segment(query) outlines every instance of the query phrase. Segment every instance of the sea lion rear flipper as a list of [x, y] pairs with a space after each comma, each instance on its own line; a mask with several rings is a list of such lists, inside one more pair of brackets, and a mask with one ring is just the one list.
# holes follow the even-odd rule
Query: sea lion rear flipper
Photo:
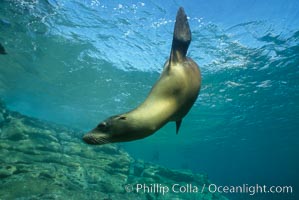
[[182, 61], [186, 56], [187, 51], [190, 43], [191, 41], [191, 33], [187, 17], [183, 8], [181, 7], [180, 7], [177, 13], [173, 37], [172, 46], [170, 58], [170, 65], [171, 67], [171, 63], [174, 63]]
[[177, 135], [182, 122], [182, 118], [181, 120], [176, 121], [176, 133]]

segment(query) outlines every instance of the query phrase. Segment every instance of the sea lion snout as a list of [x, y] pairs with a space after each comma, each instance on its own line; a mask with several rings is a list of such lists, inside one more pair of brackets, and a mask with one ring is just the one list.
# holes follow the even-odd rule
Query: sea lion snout
[[[87, 133], [83, 136], [83, 141], [88, 144], [105, 144], [110, 142], [108, 138], [109, 138], [107, 134], [104, 133], [99, 131], [97, 126], [97, 128], [94, 129]], [[100, 124], [99, 125], [100, 127]]]
[[117, 115], [110, 117], [103, 121], [98, 124], [94, 129], [87, 133], [83, 136], [83, 140], [88, 144], [99, 144], [97, 145], [104, 144], [113, 142], [118, 139], [114, 138], [121, 133], [126, 130], [127, 124], [127, 117], [124, 115]]
[[107, 134], [108, 130], [108, 126], [107, 122], [103, 121], [98, 126], [87, 133], [83, 136], [83, 140], [88, 144], [104, 144], [109, 143], [108, 137], [109, 139], [109, 134]]

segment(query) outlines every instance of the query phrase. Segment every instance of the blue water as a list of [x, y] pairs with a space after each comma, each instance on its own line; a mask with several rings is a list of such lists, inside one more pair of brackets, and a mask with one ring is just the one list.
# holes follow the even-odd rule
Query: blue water
[[[169, 124], [150, 137], [143, 140], [119, 144], [135, 158], [155, 162], [172, 168], [185, 169], [206, 173], [213, 182], [223, 185], [257, 184], [276, 185], [292, 185], [297, 194], [299, 187], [299, 134], [299, 1], [293, 0], [280, 1], [254, 0], [195, 1], [169, 0], [161, 2], [157, 0], [147, 1], [47, 0], [2, 0], [0, 4], [0, 42], [9, 54], [0, 56], [0, 98], [4, 100], [9, 108], [27, 115], [85, 130], [91, 129], [100, 121], [112, 115], [127, 111], [134, 108], [144, 100], [151, 87], [159, 77], [162, 67], [170, 52], [175, 15], [179, 6], [183, 6], [188, 16], [192, 34], [192, 41], [188, 53], [200, 66], [203, 78], [202, 87], [199, 97], [189, 114], [184, 118], [179, 135], [175, 135], [175, 124]], [[263, 199], [292, 199], [291, 195], [264, 195]], [[229, 195], [230, 199], [254, 199], [254, 196], [239, 195]]]

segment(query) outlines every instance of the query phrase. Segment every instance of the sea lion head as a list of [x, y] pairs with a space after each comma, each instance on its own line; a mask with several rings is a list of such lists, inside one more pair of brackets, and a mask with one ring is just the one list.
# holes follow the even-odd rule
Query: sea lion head
[[97, 125], [97, 127], [92, 130], [84, 135], [83, 139], [86, 143], [91, 144], [99, 145], [104, 144], [124, 141], [124, 137], [125, 135], [128, 139], [128, 131], [130, 131], [130, 127], [126, 116], [124, 115], [117, 115], [108, 118]]

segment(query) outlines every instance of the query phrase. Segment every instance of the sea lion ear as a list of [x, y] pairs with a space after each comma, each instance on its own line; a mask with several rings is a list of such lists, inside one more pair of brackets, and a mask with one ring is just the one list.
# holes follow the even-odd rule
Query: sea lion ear
[[128, 119], [124, 116], [120, 116], [116, 119], [121, 120], [125, 120]]

